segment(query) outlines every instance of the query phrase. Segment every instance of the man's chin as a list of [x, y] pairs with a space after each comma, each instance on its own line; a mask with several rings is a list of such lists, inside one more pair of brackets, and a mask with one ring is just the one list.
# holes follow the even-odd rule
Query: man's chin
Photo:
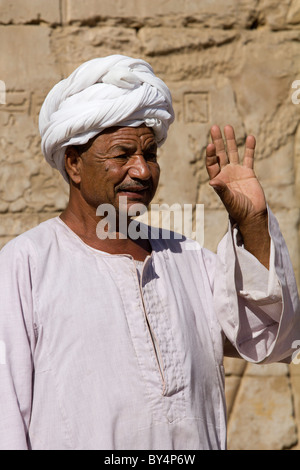
[[148, 209], [150, 203], [146, 204], [136, 201], [129, 201], [125, 204], [120, 204], [117, 210], [117, 213], [121, 216], [131, 218], [133, 217], [137, 217], [146, 213]]
[[122, 193], [121, 193], [118, 199], [118, 206], [117, 210], [122, 214], [126, 213], [129, 217], [137, 215], [142, 215], [147, 211], [150, 204], [149, 197], [143, 197], [143, 195], [139, 194], [137, 196], [132, 194], [128, 196]]

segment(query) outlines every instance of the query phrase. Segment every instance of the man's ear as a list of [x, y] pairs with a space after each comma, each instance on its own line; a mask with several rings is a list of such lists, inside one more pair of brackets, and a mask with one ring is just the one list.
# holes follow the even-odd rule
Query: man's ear
[[75, 184], [79, 184], [81, 181], [80, 169], [81, 165], [81, 159], [79, 154], [74, 146], [68, 146], [65, 152], [65, 168], [67, 173], [68, 173], [70, 180], [74, 182]]

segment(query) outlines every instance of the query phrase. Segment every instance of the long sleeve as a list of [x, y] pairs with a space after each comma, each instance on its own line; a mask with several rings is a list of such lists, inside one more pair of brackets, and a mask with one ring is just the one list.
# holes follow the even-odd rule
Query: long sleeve
[[214, 302], [219, 321], [226, 336], [243, 358], [254, 363], [289, 362], [294, 351], [293, 342], [300, 339], [300, 313], [299, 296], [291, 262], [286, 245], [276, 219], [268, 207], [269, 215], [269, 231], [271, 238], [271, 244], [270, 267], [268, 271], [258, 260], [243, 248], [239, 242], [239, 235], [237, 229], [231, 227], [219, 245], [218, 251], [214, 289]]
[[33, 369], [33, 362], [32, 357], [34, 345], [33, 307], [31, 281], [32, 271], [30, 256], [25, 255], [26, 248], [21, 251], [15, 249], [15, 241], [8, 244], [0, 253], [0, 341], [1, 346], [0, 381], [0, 450], [28, 450], [28, 430], [31, 412]]

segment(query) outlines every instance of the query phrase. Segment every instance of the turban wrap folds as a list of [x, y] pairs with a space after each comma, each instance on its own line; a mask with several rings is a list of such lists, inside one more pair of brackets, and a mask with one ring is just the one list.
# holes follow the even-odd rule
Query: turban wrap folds
[[129, 126], [136, 127], [143, 124], [153, 129], [158, 146], [162, 145], [166, 139], [169, 126], [174, 120], [171, 94], [165, 83], [155, 75], [150, 65], [141, 59], [136, 59], [121, 55], [113, 55], [107, 57], [93, 59], [84, 63], [79, 67], [67, 78], [59, 82], [48, 94], [41, 109], [39, 119], [39, 127], [42, 140], [41, 144], [43, 153], [48, 163], [59, 170], [68, 182], [68, 176], [65, 170], [64, 157], [66, 147], [70, 145], [81, 145], [86, 143], [106, 128], [116, 126]]

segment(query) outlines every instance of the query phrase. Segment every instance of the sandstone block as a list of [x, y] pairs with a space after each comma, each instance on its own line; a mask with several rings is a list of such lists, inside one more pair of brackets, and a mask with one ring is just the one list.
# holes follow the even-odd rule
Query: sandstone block
[[[226, 123], [224, 116], [230, 116], [231, 123], [235, 127], [237, 139], [242, 142], [244, 135], [244, 130], [236, 106], [233, 91], [228, 80], [220, 79], [215, 81], [202, 79], [204, 80], [191, 80], [187, 83], [177, 82], [168, 82], [173, 97], [173, 101], [176, 118], [175, 122], [171, 125], [167, 141], [160, 151], [159, 162], [161, 166], [161, 183], [158, 195], [159, 199], [169, 203], [179, 202], [181, 204], [195, 203], [204, 204], [206, 209], [220, 209], [221, 206], [213, 193], [212, 189], [208, 186], [208, 177], [205, 165], [205, 150], [210, 140], [210, 127], [216, 123], [221, 125]], [[202, 186], [206, 188], [201, 192]]]
[[[11, 93], [7, 93], [7, 99], [8, 105], [6, 110], [0, 109], [1, 136], [0, 139], [0, 163], [2, 162], [12, 164], [24, 162], [33, 158], [37, 154], [41, 154], [40, 145], [40, 140], [37, 126], [33, 121], [27, 112], [24, 112], [18, 107], [9, 106]], [[28, 93], [28, 99], [30, 102], [30, 96]]]
[[252, 377], [264, 376], [265, 377], [288, 376], [289, 370], [289, 369], [288, 365], [283, 363], [265, 364], [256, 364], [248, 363], [245, 372], [245, 376]]
[[[298, 363], [293, 363], [289, 365], [289, 368], [291, 377], [293, 377], [300, 376], [300, 364]], [[299, 355], [297, 355], [297, 360], [299, 359]], [[296, 348], [295, 351], [296, 353]]]
[[30, 186], [25, 190], [23, 195], [26, 206], [32, 210], [39, 212], [44, 211], [49, 212], [58, 211], [62, 211], [67, 207], [69, 187], [62, 177], [57, 171], [50, 168], [53, 177], [44, 176], [42, 172], [32, 177], [31, 178]]
[[1, 200], [0, 198], [0, 213], [5, 213], [7, 212], [9, 207], [9, 203]]
[[231, 377], [226, 377], [225, 388], [225, 395], [227, 411], [227, 416], [229, 417], [232, 411], [236, 397], [240, 384], [241, 378], [236, 376], [229, 376]]
[[[300, 428], [300, 376], [298, 375], [292, 375], [291, 380], [291, 384], [294, 402], [294, 406], [295, 420], [297, 425], [298, 431]], [[300, 449], [300, 441], [298, 441], [297, 446], [293, 449]]]
[[25, 190], [30, 187], [30, 174], [36, 173], [36, 167], [31, 160], [26, 161], [14, 164], [6, 163], [1, 163], [0, 182], [0, 195], [2, 200], [8, 202], [12, 202], [18, 199], [23, 196]]
[[[272, 185], [273, 187], [280, 188], [285, 185], [292, 186], [295, 179], [295, 175], [293, 151], [293, 142], [291, 138], [287, 144], [270, 154], [269, 158], [255, 160], [255, 169], [263, 185], [268, 186]], [[285, 207], [296, 201], [289, 199], [283, 199], [276, 198], [276, 194], [274, 194], [273, 199], [274, 203], [280, 201]]]
[[[160, 149], [159, 156], [159, 161], [161, 169], [161, 175], [160, 184], [157, 195], [157, 200], [165, 202], [169, 204], [177, 203], [182, 204], [194, 204], [197, 196], [197, 182], [194, 176], [194, 169], [190, 162], [195, 157], [190, 152], [188, 143], [189, 137], [187, 132], [183, 133], [183, 127], [179, 122], [175, 122], [170, 128], [167, 143]], [[179, 142], [177, 138], [179, 132], [182, 136]], [[201, 130], [206, 125], [199, 125]]]
[[157, 29], [145, 27], [139, 31], [139, 37], [143, 44], [144, 52], [149, 56], [166, 55], [172, 53], [188, 50], [200, 50], [214, 47], [218, 47], [224, 44], [227, 44], [233, 41], [237, 38], [237, 33], [234, 31], [204, 30], [196, 28], [172, 28], [164, 27]]
[[296, 425], [293, 416], [293, 410], [292, 399], [288, 377], [273, 376], [268, 378], [258, 377], [244, 377], [241, 384], [234, 406], [231, 416], [228, 429], [228, 447], [232, 450], [279, 450], [290, 448], [297, 443], [297, 438]]
[[[142, 56], [141, 49], [141, 41], [138, 40], [135, 29], [131, 28], [105, 26], [92, 28], [84, 27], [70, 26], [65, 28], [58, 28], [53, 31], [51, 35], [51, 49], [65, 77], [74, 71], [79, 65], [88, 60], [113, 54], [121, 54], [140, 57]], [[84, 55], [81, 47], [84, 43]]]
[[287, 22], [292, 24], [296, 24], [300, 23], [300, 4], [298, 0], [292, 0], [287, 16]]
[[267, 173], [263, 174], [264, 168], [270, 166], [262, 164], [258, 167], [260, 167], [259, 171], [255, 171], [259, 179], [260, 177], [261, 184], [264, 190], [267, 202], [274, 212], [277, 212], [283, 209], [297, 206], [297, 198], [295, 192], [295, 187], [293, 184], [287, 185], [277, 185], [276, 187], [270, 179], [266, 183], [264, 180]]
[[260, 13], [261, 22], [268, 25], [272, 30], [277, 31], [281, 29], [286, 29], [287, 25], [287, 21], [293, 23], [289, 20], [294, 18], [294, 22], [297, 22], [297, 15], [298, 9], [296, 3], [299, 7], [299, 3], [295, 0], [292, 6], [290, 0], [282, 0], [280, 3], [275, 0], [263, 0], [259, 2], [258, 10]]
[[226, 233], [228, 229], [228, 215], [225, 209], [220, 210], [205, 210], [204, 217], [204, 247], [216, 253], [218, 245], [222, 238]]
[[139, 0], [116, 0], [114, 3], [114, 9], [111, 8], [111, 3], [107, 0], [88, 0], [84, 3], [67, 0], [65, 6], [65, 13], [64, 17], [66, 22], [82, 22], [95, 21], [106, 18], [119, 18], [128, 20], [133, 18], [144, 22], [148, 20], [157, 25], [168, 22], [175, 17], [193, 24], [196, 22], [212, 27], [238, 27], [242, 26], [250, 27], [254, 21], [255, 15], [255, 8], [258, 2], [252, 2], [250, 7], [248, 0], [243, 0], [239, 2], [239, 8], [237, 8], [235, 0], [229, 0], [225, 3], [220, 0], [212, 2], [209, 0], [199, 0], [187, 2], [185, 0], [169, 1], [152, 0], [151, 2], [146, 3]]
[[37, 125], [35, 121], [35, 109], [32, 103], [28, 105], [34, 113], [33, 115], [28, 111], [26, 106], [17, 104], [15, 98], [15, 106], [10, 106], [10, 92], [8, 98], [7, 109], [0, 113], [0, 122], [3, 117], [2, 136], [0, 140], [0, 212], [21, 212], [28, 209], [38, 212], [42, 210], [64, 210], [67, 200], [68, 186], [59, 173], [51, 168], [45, 161], [41, 151]]
[[294, 267], [296, 278], [298, 282], [298, 287], [300, 284], [299, 261], [299, 239], [298, 228], [300, 217], [300, 210], [296, 208], [292, 209], [287, 208], [286, 210], [279, 210], [275, 212], [276, 217], [278, 221], [286, 242], [292, 263]]
[[235, 402], [235, 401], [245, 369], [247, 365], [246, 361], [241, 359], [225, 357], [224, 359], [225, 379], [225, 395], [227, 410], [227, 415], [229, 419]]
[[[300, 200], [300, 122], [299, 125], [295, 134], [295, 138], [294, 157], [295, 179], [295, 194], [298, 201]], [[296, 106], [300, 106], [300, 104]]]
[[59, 0], [32, 0], [28, 1], [18, 0], [0, 0], [1, 23], [6, 24], [32, 23], [45, 22], [52, 24], [57, 24], [61, 22], [60, 11], [60, 4]]
[[0, 26], [0, 79], [6, 83], [6, 90], [28, 92], [34, 92], [35, 90], [48, 89], [57, 82], [61, 78], [50, 49], [50, 38], [51, 30], [45, 27], [31, 26], [13, 26]]
[[226, 357], [224, 359], [224, 364], [225, 372], [226, 376], [233, 376], [231, 375], [242, 377], [245, 371], [247, 364], [247, 362], [242, 359], [238, 358], [234, 358]]
[[295, 133], [299, 119], [299, 113], [296, 106], [292, 104], [291, 96], [291, 85], [298, 73], [298, 69], [296, 65], [298, 53], [298, 48], [295, 41], [298, 33], [294, 31], [271, 33], [266, 30], [258, 30], [254, 36], [252, 31], [242, 35], [241, 40], [242, 44], [235, 62], [239, 65], [231, 71], [230, 77], [231, 83], [235, 91], [238, 109], [248, 133], [254, 134], [257, 138], [257, 147], [260, 157], [268, 156], [274, 151], [285, 145], [290, 137]]

